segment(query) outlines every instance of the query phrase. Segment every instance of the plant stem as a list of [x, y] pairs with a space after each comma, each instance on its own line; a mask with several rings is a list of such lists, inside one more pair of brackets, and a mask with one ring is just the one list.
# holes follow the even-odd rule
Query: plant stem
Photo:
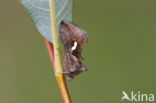
[[57, 69], [56, 70], [56, 75], [62, 74], [63, 72], [61, 61], [59, 47], [59, 43], [57, 33], [56, 17], [55, 10], [55, 4], [54, 0], [50, 0], [50, 10], [51, 20], [52, 34], [53, 44], [54, 48], [54, 52], [55, 62], [56, 60], [55, 65]]
[[[68, 91], [65, 80], [63, 74], [60, 76], [56, 75], [56, 77], [58, 84], [61, 94], [62, 98], [63, 98], [63, 102], [66, 103], [71, 103], [71, 101]], [[56, 69], [54, 65], [55, 65], [54, 55], [54, 51], [53, 44], [47, 40], [45, 40], [46, 48], [47, 46], [48, 51], [51, 61], [52, 65], [54, 69], [55, 72], [57, 68]]]
[[49, 42], [46, 40], [45, 40], [49, 53], [53, 66], [55, 73], [57, 81], [61, 94], [64, 103], [71, 103], [71, 101], [68, 91], [66, 84], [66, 82], [64, 78], [63, 69], [61, 61], [60, 51], [58, 38], [57, 31], [56, 19], [55, 6], [55, 1], [53, 0], [49, 0], [50, 6], [51, 21], [52, 33], [53, 44]]

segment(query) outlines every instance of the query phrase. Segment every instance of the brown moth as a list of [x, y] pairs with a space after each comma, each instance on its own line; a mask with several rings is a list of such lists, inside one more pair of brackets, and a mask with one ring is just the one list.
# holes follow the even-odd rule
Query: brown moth
[[84, 45], [88, 42], [88, 37], [85, 31], [77, 26], [77, 25], [74, 24], [66, 21], [62, 21], [60, 25], [60, 30], [61, 36], [63, 43], [66, 54], [65, 58], [64, 59], [64, 70], [66, 77], [67, 80], [71, 80], [80, 73], [87, 70], [87, 67], [81, 63], [81, 59], [82, 61], [83, 59], [81, 56], [82, 49]]

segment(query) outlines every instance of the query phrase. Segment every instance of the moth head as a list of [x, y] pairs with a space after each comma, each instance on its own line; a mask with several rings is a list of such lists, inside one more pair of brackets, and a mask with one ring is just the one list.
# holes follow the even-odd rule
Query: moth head
[[86, 32], [75, 24], [65, 21], [61, 21], [63, 22], [61, 23], [63, 27], [64, 25], [72, 35], [71, 34], [71, 38], [75, 41], [80, 45], [82, 46], [88, 42], [88, 37]]

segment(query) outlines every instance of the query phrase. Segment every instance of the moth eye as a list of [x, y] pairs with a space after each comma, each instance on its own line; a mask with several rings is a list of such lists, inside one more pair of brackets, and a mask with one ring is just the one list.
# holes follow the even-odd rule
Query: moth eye
[[75, 40], [74, 44], [71, 49], [73, 52], [77, 47], [77, 42]]

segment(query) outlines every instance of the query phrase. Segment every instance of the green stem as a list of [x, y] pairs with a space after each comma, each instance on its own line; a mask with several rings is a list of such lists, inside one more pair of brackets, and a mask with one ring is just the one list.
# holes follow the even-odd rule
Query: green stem
[[50, 8], [51, 20], [52, 34], [53, 39], [52, 37], [53, 40], [54, 50], [55, 62], [56, 60], [55, 65], [57, 69], [56, 72], [56, 75], [62, 74], [63, 72], [63, 70], [61, 60], [59, 46], [59, 44], [57, 32], [56, 18], [55, 9], [55, 4], [54, 0], [50, 0]]
[[62, 98], [63, 98], [63, 102], [66, 103], [71, 103], [71, 101], [68, 91], [65, 79], [64, 78], [63, 69], [61, 61], [60, 50], [58, 37], [57, 32], [56, 18], [55, 7], [55, 1], [53, 0], [49, 0], [50, 6], [51, 23], [52, 31], [53, 42], [54, 58], [54, 65], [53, 65], [56, 77], [58, 84], [61, 94]]

